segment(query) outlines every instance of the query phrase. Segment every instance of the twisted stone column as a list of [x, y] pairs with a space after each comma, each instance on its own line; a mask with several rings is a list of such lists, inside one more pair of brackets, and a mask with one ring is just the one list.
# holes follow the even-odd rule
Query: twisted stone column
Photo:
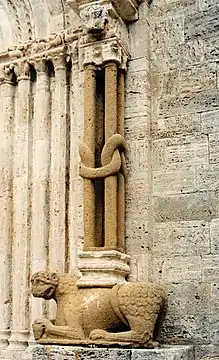
[[[84, 180], [84, 207], [85, 239], [83, 251], [79, 255], [79, 269], [82, 275], [77, 285], [82, 287], [91, 286], [112, 286], [117, 283], [123, 282], [130, 269], [128, 265], [130, 258], [125, 252], [125, 179], [127, 175], [125, 156], [127, 146], [124, 137], [124, 75], [129, 55], [129, 36], [127, 23], [137, 15], [137, 2], [133, 8], [133, 2], [128, 0], [113, 1], [109, 0], [95, 4], [87, 0], [79, 0], [72, 8], [77, 11], [83, 22], [87, 31], [79, 43], [79, 49], [85, 72], [85, 91], [84, 140], [79, 149], [81, 160], [79, 173]], [[92, 71], [95, 73], [91, 82]]]
[[30, 235], [28, 222], [30, 218], [29, 216], [30, 208], [29, 183], [29, 170], [30, 166], [28, 157], [29, 151], [29, 116], [30, 86], [29, 67], [27, 63], [21, 63], [16, 67], [17, 83], [17, 100], [15, 110], [14, 145], [13, 170], [13, 237], [12, 260], [12, 274], [13, 278], [12, 291], [12, 335], [10, 339], [10, 349], [22, 350], [26, 348], [29, 334], [29, 255], [29, 245]]
[[[92, 95], [92, 100], [88, 102], [90, 108], [88, 114], [85, 113], [84, 143], [80, 147], [81, 164], [80, 167], [80, 174], [84, 179], [84, 183], [89, 184], [90, 188], [84, 187], [84, 199], [85, 213], [84, 220], [86, 229], [87, 223], [91, 224], [93, 233], [89, 232], [91, 242], [85, 242], [84, 250], [79, 256], [79, 268], [82, 273], [82, 276], [78, 283], [78, 286], [111, 286], [119, 282], [123, 282], [129, 270], [128, 262], [130, 258], [124, 254], [125, 249], [124, 238], [125, 212], [125, 178], [126, 174], [125, 153], [127, 149], [124, 137], [124, 74], [119, 70], [116, 61], [109, 61], [100, 69], [93, 70], [95, 77], [93, 87], [85, 87], [85, 111], [87, 107], [86, 100]], [[87, 71], [93, 69], [93, 65], [86, 66], [86, 73], [85, 80], [90, 80], [89, 76], [93, 73]], [[104, 195], [99, 184], [100, 180], [104, 185]], [[104, 209], [104, 225], [103, 222], [103, 207]], [[101, 97], [99, 94], [100, 89], [102, 89]], [[103, 119], [102, 112], [104, 112], [104, 121]], [[100, 105], [100, 98], [102, 102]]]
[[61, 54], [53, 59], [53, 63], [55, 72], [54, 85], [55, 86], [54, 93], [54, 103], [52, 107], [53, 110], [51, 118], [51, 157], [50, 180], [50, 224], [49, 247], [49, 268], [54, 271], [64, 272], [65, 268], [65, 251], [66, 253], [65, 244], [65, 193], [66, 189], [65, 187], [66, 165], [66, 66], [65, 55]]
[[1, 172], [0, 181], [0, 199], [1, 197], [0, 206], [0, 230], [1, 234], [0, 249], [0, 270], [1, 268], [0, 285], [1, 292], [0, 295], [0, 307], [1, 311], [0, 322], [0, 348], [5, 348], [8, 344], [8, 339], [10, 335], [11, 315], [10, 313], [11, 289], [10, 281], [11, 277], [11, 261], [12, 235], [12, 187], [13, 171], [12, 160], [13, 138], [14, 97], [15, 87], [12, 82], [13, 72], [8, 68], [6, 68], [1, 71], [0, 78], [0, 111], [1, 115], [0, 128], [0, 154], [1, 152], [0, 163]]

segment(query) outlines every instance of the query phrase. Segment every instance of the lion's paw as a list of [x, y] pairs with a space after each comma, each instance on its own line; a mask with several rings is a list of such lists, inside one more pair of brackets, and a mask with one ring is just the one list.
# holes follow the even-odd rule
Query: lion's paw
[[44, 336], [46, 331], [49, 327], [51, 324], [51, 322], [47, 319], [37, 319], [39, 320], [35, 320], [32, 326], [33, 327], [33, 331], [35, 339], [38, 340]]
[[106, 340], [108, 334], [107, 331], [101, 329], [97, 329], [92, 331], [91, 330], [90, 336], [89, 336], [91, 340], [95, 341], [96, 340], [101, 340], [105, 339]]

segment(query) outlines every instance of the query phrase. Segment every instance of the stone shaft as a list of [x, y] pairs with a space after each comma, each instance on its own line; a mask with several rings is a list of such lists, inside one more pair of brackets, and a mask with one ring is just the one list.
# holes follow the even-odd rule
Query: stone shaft
[[[95, 129], [96, 107], [96, 76], [95, 67], [90, 65], [85, 69], [84, 90], [84, 140], [87, 144], [91, 151], [91, 155], [89, 159], [87, 159], [87, 165], [91, 167], [95, 167]], [[95, 247], [95, 193], [93, 181], [89, 179], [84, 179], [84, 238], [85, 236], [84, 244], [84, 248]]]
[[[117, 185], [118, 189], [117, 202], [117, 246], [119, 251], [123, 252], [125, 249], [125, 182], [124, 175], [120, 171], [118, 174], [118, 181]], [[124, 92], [125, 88], [124, 79], [124, 73], [120, 71], [118, 75], [118, 88], [117, 109], [118, 125], [117, 132], [124, 137], [124, 111], [125, 107], [124, 100]]]
[[[35, 64], [36, 74], [36, 82], [34, 98], [33, 137], [33, 150], [32, 187], [32, 217], [31, 252], [31, 273], [41, 269], [46, 269], [47, 263], [48, 249], [47, 247], [49, 235], [49, 228], [48, 224], [49, 218], [48, 204], [49, 198], [49, 172], [50, 150], [50, 137], [51, 125], [50, 120], [51, 102], [51, 98], [49, 90], [49, 79], [46, 66], [43, 60]], [[31, 309], [31, 318], [34, 319], [43, 315], [43, 302], [35, 299], [31, 299], [32, 304]]]
[[56, 271], [65, 271], [65, 253], [66, 231], [65, 227], [66, 223], [66, 196], [66, 134], [66, 63], [64, 55], [61, 55], [53, 61], [55, 74], [54, 75], [54, 94], [52, 106], [51, 121], [51, 141], [50, 186], [50, 228], [49, 241], [50, 245], [49, 252], [49, 267]]
[[[32, 165], [28, 150], [30, 137], [30, 126], [29, 122], [30, 116], [30, 80], [29, 76], [21, 76], [23, 73], [18, 73], [17, 99], [15, 108], [14, 153], [13, 174], [14, 172], [13, 185], [13, 237], [12, 260], [12, 335], [9, 340], [11, 349], [21, 349], [26, 348], [29, 335], [29, 304], [27, 300], [27, 296], [29, 291], [29, 285], [28, 281], [29, 275], [29, 257], [30, 235], [30, 190], [29, 177]], [[21, 68], [25, 66], [25, 63], [22, 63]]]
[[0, 192], [1, 196], [0, 207], [1, 216], [0, 220], [1, 238], [0, 248], [1, 258], [0, 266], [1, 266], [0, 286], [1, 290], [0, 302], [0, 306], [2, 310], [2, 314], [0, 317], [0, 347], [3, 348], [8, 345], [8, 340], [10, 333], [11, 316], [10, 311], [11, 288], [10, 284], [11, 278], [11, 263], [12, 237], [11, 231], [12, 215], [12, 188], [13, 166], [12, 162], [13, 140], [13, 125], [12, 121], [14, 114], [14, 103], [15, 89], [13, 83], [5, 80], [0, 85], [0, 99], [1, 119], [0, 126], [1, 128], [0, 133], [1, 171], [2, 171], [0, 179]]
[[[105, 212], [104, 216], [105, 222], [104, 232], [105, 236], [104, 241], [104, 247], [111, 249], [117, 249], [117, 176], [110, 176], [104, 179], [104, 188], [105, 194], [104, 201]], [[105, 142], [113, 135], [117, 133], [117, 65], [114, 63], [108, 63], [105, 68]]]

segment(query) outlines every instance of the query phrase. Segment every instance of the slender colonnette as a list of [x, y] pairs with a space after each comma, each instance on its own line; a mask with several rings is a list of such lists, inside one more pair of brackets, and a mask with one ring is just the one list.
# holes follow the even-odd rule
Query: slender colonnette
[[[34, 107], [33, 130], [33, 158], [32, 181], [32, 230], [30, 254], [31, 258], [30, 267], [31, 265], [31, 273], [38, 270], [47, 268], [47, 251], [49, 228], [49, 221], [48, 217], [49, 213], [48, 208], [49, 175], [50, 153], [50, 89], [48, 71], [45, 59], [38, 59], [33, 62], [33, 65], [36, 71], [36, 83]], [[34, 319], [39, 316], [43, 316], [43, 301], [38, 302], [33, 297], [31, 300], [31, 318]]]
[[29, 180], [29, 139], [30, 98], [30, 72], [29, 65], [25, 62], [20, 62], [15, 69], [17, 77], [17, 99], [15, 109], [14, 143], [13, 170], [14, 177], [13, 182], [13, 238], [12, 261], [12, 275], [13, 279], [12, 294], [12, 335], [9, 340], [11, 349], [21, 350], [26, 348], [29, 336], [29, 306], [28, 302], [29, 284], [29, 250], [30, 238], [28, 221], [30, 208], [29, 199], [29, 188], [28, 184]]
[[12, 236], [12, 193], [13, 163], [12, 159], [13, 145], [13, 124], [14, 108], [15, 88], [13, 80], [13, 72], [9, 67], [1, 68], [0, 81], [0, 106], [1, 110], [0, 135], [0, 150], [1, 154], [0, 161], [1, 172], [0, 183], [0, 195], [1, 199], [0, 204], [0, 210], [1, 214], [0, 221], [1, 238], [0, 247], [0, 265], [1, 269], [0, 284], [1, 291], [0, 298], [0, 306], [2, 313], [0, 317], [0, 347], [3, 348], [8, 345], [8, 340], [10, 336], [11, 315], [10, 310], [10, 304], [11, 296], [10, 292], [11, 286], [11, 262]]

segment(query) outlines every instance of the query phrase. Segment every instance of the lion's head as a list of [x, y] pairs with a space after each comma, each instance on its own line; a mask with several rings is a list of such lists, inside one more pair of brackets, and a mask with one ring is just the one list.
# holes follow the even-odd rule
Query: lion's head
[[31, 283], [31, 291], [34, 297], [41, 297], [45, 299], [46, 300], [52, 299], [54, 296], [54, 294], [59, 282], [59, 278], [56, 272], [38, 272], [33, 275], [32, 274]]

